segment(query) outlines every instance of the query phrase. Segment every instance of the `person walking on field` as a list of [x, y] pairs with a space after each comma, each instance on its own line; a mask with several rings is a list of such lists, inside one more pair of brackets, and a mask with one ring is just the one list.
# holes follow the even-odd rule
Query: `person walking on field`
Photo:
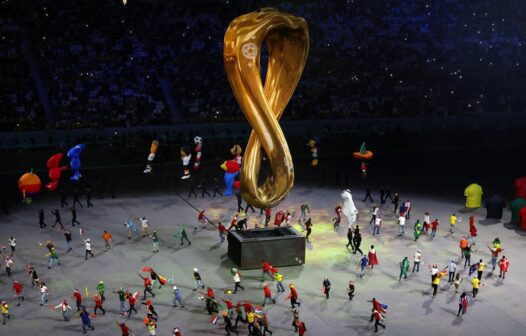
[[112, 234], [109, 232], [105, 230], [104, 231], [102, 237], [104, 241], [105, 245], [105, 249], [107, 250], [111, 249], [111, 245], [110, 243], [112, 240]]
[[457, 318], [462, 313], [463, 316], [466, 313], [468, 305], [469, 300], [468, 302], [467, 294], [464, 292], [463, 292], [460, 297], [459, 300], [459, 309], [457, 314]]
[[409, 262], [408, 257], [404, 257], [404, 258], [400, 263], [400, 271], [399, 280], [400, 282], [403, 275], [405, 280], [406, 278], [407, 280], [407, 275], [409, 268]]
[[422, 260], [422, 255], [421, 250], [417, 250], [417, 251], [414, 255], [414, 262], [412, 272], [413, 273], [415, 272], [415, 268], [418, 273], [419, 271], [419, 267]]
[[505, 256], [501, 256], [503, 257], [499, 260], [499, 267], [500, 269], [499, 278], [505, 279], [505, 276], [508, 271], [509, 265], [509, 261]]
[[326, 299], [329, 299], [329, 294], [331, 287], [331, 283], [327, 276], [324, 278], [323, 285], [322, 283], [323, 287], [324, 293], [326, 297]]

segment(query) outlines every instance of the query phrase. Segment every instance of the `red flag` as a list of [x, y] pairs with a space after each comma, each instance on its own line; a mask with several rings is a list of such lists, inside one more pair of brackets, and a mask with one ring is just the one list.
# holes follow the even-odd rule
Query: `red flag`
[[153, 270], [151, 269], [153, 268], [149, 267], [146, 266], [142, 268], [141, 271], [142, 272], [150, 272]]

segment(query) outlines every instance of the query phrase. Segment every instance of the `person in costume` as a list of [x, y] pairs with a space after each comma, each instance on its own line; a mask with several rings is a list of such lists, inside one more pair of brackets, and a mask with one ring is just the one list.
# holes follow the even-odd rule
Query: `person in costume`
[[195, 137], [194, 138], [194, 143], [195, 147], [194, 148], [195, 155], [195, 159], [193, 167], [194, 171], [197, 171], [199, 168], [201, 162], [202, 152], [203, 140], [201, 137], [197, 136]]
[[95, 294], [93, 298], [95, 304], [94, 311], [94, 315], [97, 315], [97, 310], [99, 310], [99, 308], [102, 312], [104, 316], [106, 312], [102, 305], [103, 305], [103, 301], [99, 294]]
[[379, 235], [381, 224], [382, 226], [382, 217], [379, 215], [378, 214], [375, 218], [373, 230], [373, 235]]
[[311, 165], [313, 167], [317, 166], [319, 162], [318, 159], [318, 143], [317, 139], [310, 139], [307, 144], [307, 145], [310, 149], [311, 154], [312, 158]]
[[152, 164], [155, 158], [157, 149], [158, 149], [159, 143], [157, 140], [153, 140], [151, 144], [150, 151], [150, 153], [147, 158], [147, 162], [145, 170], [142, 172], [145, 174], [150, 174], [152, 171]]
[[82, 306], [82, 309], [79, 315], [79, 316], [81, 319], [82, 323], [82, 327], [84, 335], [87, 334], [87, 330], [88, 328], [92, 330], [93, 332], [94, 328], [91, 323], [91, 320], [90, 315], [87, 311], [85, 306]]
[[430, 228], [431, 221], [430, 220], [430, 215], [428, 211], [427, 210], [424, 214], [423, 224], [424, 226], [425, 233], [427, 234]]
[[363, 277], [366, 271], [367, 267], [369, 263], [369, 258], [368, 260], [367, 256], [362, 254], [362, 256], [358, 263], [357, 268], [359, 267], [360, 269], [360, 278], [364, 278]]
[[369, 266], [372, 270], [374, 266], [379, 264], [376, 252], [374, 246], [375, 245], [371, 245], [371, 248], [369, 252], [368, 253]]
[[20, 282], [15, 280], [13, 283], [12, 287], [14, 294], [15, 297], [17, 301], [17, 306], [20, 306], [22, 300], [23, 302], [24, 298], [23, 291], [23, 286]]
[[300, 207], [300, 215], [298, 220], [301, 226], [302, 226], [307, 219], [310, 214], [309, 204], [307, 203], [303, 203]]
[[129, 219], [125, 221], [124, 226], [125, 226], [127, 231], [127, 235], [128, 239], [131, 239], [132, 237], [132, 232], [136, 232], [135, 233], [138, 231], [136, 225]]
[[333, 218], [333, 227], [334, 229], [338, 229], [341, 222], [342, 206], [341, 204], [338, 204], [336, 208], [334, 209], [335, 215], [337, 217]]
[[439, 225], [439, 221], [440, 220], [436, 219], [431, 223], [431, 237], [434, 238]]
[[68, 304], [66, 300], [63, 300], [63, 302], [53, 308], [56, 310], [58, 310], [62, 312], [62, 316], [65, 322], [70, 320], [70, 312], [72, 309], [70, 305]]
[[152, 282], [149, 276], [143, 277], [139, 272], [138, 275], [143, 281], [144, 288], [143, 292], [143, 296], [142, 300], [146, 300], [146, 293], [149, 293], [154, 299], [155, 295], [152, 290]]
[[105, 285], [103, 281], [101, 280], [97, 286], [96, 289], [98, 293], [101, 298], [102, 302], [106, 301], [105, 300]]
[[323, 289], [323, 291], [327, 300], [328, 299], [331, 297], [329, 295], [332, 284], [331, 283], [327, 276], [326, 276], [323, 281], [322, 283]]
[[306, 232], [306, 241], [309, 241], [309, 236], [311, 235], [312, 231], [312, 226], [313, 226], [311, 218], [309, 217], [304, 223], [307, 234]]
[[266, 283], [263, 285], [264, 299], [262, 304], [263, 308], [265, 306], [267, 302], [271, 302], [275, 304], [276, 302], [277, 301], [273, 298], [272, 297], [271, 291], [268, 283]]
[[350, 280], [349, 281], [348, 286], [347, 293], [349, 297], [349, 300], [352, 300], [354, 296], [355, 289], [355, 285], [352, 279]]
[[400, 282], [403, 275], [404, 279], [407, 279], [407, 275], [409, 268], [409, 262], [408, 257], [404, 257], [404, 258], [400, 263], [400, 271], [399, 280]]
[[190, 163], [192, 156], [191, 150], [186, 146], [182, 146], [180, 150], [180, 156], [182, 161], [183, 169], [183, 176], [180, 178], [184, 180], [187, 179], [191, 178], [190, 169]]
[[271, 264], [264, 260], [262, 260], [262, 272], [261, 281], [264, 281], [264, 278], [266, 274], [272, 281], [274, 278], [273, 272], [274, 273], [276, 272], [274, 268]]
[[300, 304], [302, 303], [298, 302], [298, 294], [294, 284], [289, 284], [290, 294], [289, 293], [291, 308], [295, 308], [295, 307], [297, 304], [299, 308], [302, 305]]
[[418, 220], [415, 222], [414, 229], [414, 241], [416, 242], [419, 238], [423, 231], [423, 227], [422, 223]]
[[221, 166], [221, 168], [225, 171], [224, 176], [225, 188], [226, 186], [225, 191], [223, 194], [225, 196], [230, 196], [233, 194], [234, 190], [234, 182], [236, 178], [239, 174], [239, 171], [241, 167], [237, 160], [233, 159], [234, 160], [229, 160], [224, 162]]

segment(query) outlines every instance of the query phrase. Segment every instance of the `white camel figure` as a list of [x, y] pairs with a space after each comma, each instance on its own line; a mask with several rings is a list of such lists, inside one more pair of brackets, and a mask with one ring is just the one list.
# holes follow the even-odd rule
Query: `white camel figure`
[[351, 228], [354, 223], [356, 222], [358, 213], [357, 209], [353, 201], [352, 195], [350, 189], [345, 189], [347, 190], [342, 191], [341, 196], [343, 199], [342, 211], [343, 215], [347, 218], [348, 222], [348, 228]]

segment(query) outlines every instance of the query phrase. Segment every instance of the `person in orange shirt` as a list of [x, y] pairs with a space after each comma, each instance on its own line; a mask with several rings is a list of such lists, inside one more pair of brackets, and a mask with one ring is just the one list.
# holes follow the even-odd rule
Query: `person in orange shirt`
[[463, 236], [461, 240], [460, 241], [459, 246], [461, 250], [461, 257], [463, 260], [464, 256], [464, 252], [465, 250], [468, 246], [468, 241], [466, 237], [467, 236]]
[[112, 234], [105, 230], [102, 236], [102, 237], [105, 243], [105, 247], [107, 251], [109, 249], [111, 248], [110, 241], [112, 241]]

